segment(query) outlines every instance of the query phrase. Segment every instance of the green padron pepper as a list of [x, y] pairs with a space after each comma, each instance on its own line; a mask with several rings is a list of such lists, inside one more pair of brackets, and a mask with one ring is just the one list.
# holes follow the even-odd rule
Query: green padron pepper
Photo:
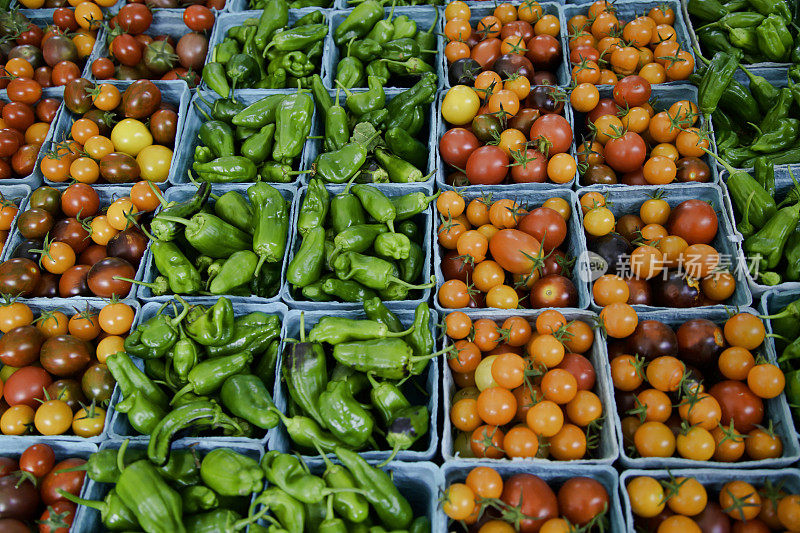
[[206, 455], [201, 462], [200, 473], [203, 483], [221, 496], [247, 496], [262, 489], [264, 473], [256, 460], [227, 448], [215, 448]]
[[184, 328], [187, 335], [195, 341], [204, 346], [221, 346], [226, 344], [232, 339], [234, 315], [233, 306], [228, 298], [220, 297], [214, 305], [207, 309], [200, 306], [194, 308], [202, 311], [190, 313]]

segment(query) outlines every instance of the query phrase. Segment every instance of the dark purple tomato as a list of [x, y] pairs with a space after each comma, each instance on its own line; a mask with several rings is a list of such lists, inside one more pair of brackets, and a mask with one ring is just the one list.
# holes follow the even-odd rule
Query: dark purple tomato
[[23, 258], [16, 258], [5, 261], [0, 265], [0, 294], [25, 295], [32, 293], [35, 289], [40, 279], [40, 271], [37, 265], [33, 261]]
[[550, 35], [544, 34], [540, 34], [527, 41], [528, 50], [525, 55], [531, 62], [536, 71], [545, 70], [551, 70], [558, 66], [561, 56], [561, 46], [559, 41]]
[[731, 528], [730, 519], [717, 502], [708, 501], [703, 511], [693, 518], [697, 524], [704, 533], [731, 533]]
[[641, 230], [645, 224], [639, 216], [634, 214], [625, 214], [618, 219], [615, 230], [618, 233], [630, 242], [634, 242], [638, 238]]
[[39, 260], [42, 253], [35, 250], [42, 250], [43, 241], [27, 239], [19, 243], [14, 249], [12, 253], [12, 258], [26, 258], [38, 264]]
[[696, 307], [702, 304], [699, 281], [689, 277], [682, 273], [677, 271], [672, 271], [667, 274], [666, 279], [662, 276], [658, 276], [651, 280], [652, 291], [656, 305], [675, 308], [685, 308]]
[[725, 342], [722, 329], [710, 320], [704, 319], [691, 319], [680, 326], [676, 332], [680, 357], [685, 363], [702, 368], [708, 368], [716, 364], [718, 359], [724, 348]]
[[60, 277], [54, 274], [47, 272], [43, 272], [37, 285], [32, 294], [32, 297], [41, 298], [51, 298], [59, 296], [58, 287]]
[[764, 405], [763, 400], [754, 394], [746, 384], [738, 381], [726, 380], [718, 383], [709, 389], [708, 393], [716, 399], [720, 405], [722, 414], [721, 424], [728, 427], [732, 421], [735, 428], [740, 433], [744, 434], [753, 430], [757, 425], [762, 423], [764, 415]]
[[64, 377], [74, 376], [84, 370], [91, 360], [92, 356], [92, 349], [86, 342], [71, 335], [58, 335], [47, 339], [41, 347], [40, 360], [43, 368], [55, 376]]
[[86, 227], [75, 218], [64, 218], [55, 223], [53, 227], [51, 237], [53, 241], [63, 242], [69, 245], [77, 255], [84, 250], [92, 243], [89, 232]]
[[51, 67], [55, 67], [59, 63], [63, 61], [69, 61], [75, 63], [78, 61], [78, 52], [76, 47], [71, 38], [66, 35], [55, 34], [48, 38], [42, 45], [42, 56], [46, 64]]
[[121, 152], [112, 152], [102, 157], [100, 161], [100, 171], [102, 178], [111, 183], [129, 183], [137, 181], [140, 176], [140, 168], [136, 159], [129, 155]]
[[70, 81], [64, 88], [64, 103], [67, 108], [74, 113], [81, 115], [88, 112], [93, 106], [91, 96], [91, 92], [94, 87], [93, 83], [83, 78]]
[[80, 264], [72, 267], [63, 273], [60, 278], [58, 284], [58, 292], [61, 297], [82, 296], [91, 296], [91, 291], [89, 288], [87, 278], [91, 267], [88, 265]]
[[142, 119], [150, 116], [157, 111], [161, 103], [162, 97], [161, 92], [155, 84], [149, 80], [138, 80], [124, 91], [122, 101], [122, 107], [124, 115], [129, 118]]
[[580, 179], [582, 185], [611, 184], [617, 184], [617, 176], [613, 169], [607, 165], [603, 164], [593, 164], [588, 166], [581, 176]]
[[176, 139], [178, 115], [175, 111], [166, 109], [160, 109], [153, 114], [150, 118], [150, 122], [149, 127], [150, 131], [153, 136], [155, 143], [167, 146], [173, 145]]
[[530, 79], [533, 75], [534, 69], [530, 60], [524, 56], [516, 54], [503, 54], [495, 61], [492, 69], [505, 80], [515, 75], [523, 76]]
[[108, 257], [94, 264], [89, 271], [87, 279], [88, 285], [93, 294], [102, 298], [110, 298], [115, 296], [121, 298], [127, 296], [131, 289], [132, 283], [118, 278], [134, 279], [136, 271], [132, 265], [123, 259], [115, 257]]
[[30, 528], [23, 522], [19, 520], [11, 518], [4, 518], [0, 520], [0, 531], [3, 531], [5, 533], [30, 533]]
[[74, 412], [80, 408], [82, 403], [86, 404], [87, 400], [83, 393], [81, 385], [76, 379], [69, 378], [56, 381], [46, 388], [49, 398], [57, 398], [62, 400], [67, 403]]
[[557, 275], [549, 275], [541, 278], [535, 282], [531, 288], [530, 299], [531, 307], [537, 309], [549, 307], [573, 307], [577, 306], [578, 300], [577, 290], [571, 280], [565, 276]]
[[665, 356], [677, 356], [678, 352], [678, 344], [675, 332], [670, 327], [659, 321], [655, 320], [640, 320], [634, 332], [627, 339], [629, 354], [637, 354], [647, 360], [652, 360], [658, 357]]
[[533, 87], [527, 98], [527, 105], [532, 108], [539, 111], [543, 114], [556, 113], [562, 113], [564, 106], [564, 99], [557, 94], [558, 89], [552, 86], [545, 85]]
[[630, 305], [652, 305], [653, 301], [652, 294], [649, 282], [635, 277], [627, 277], [625, 281], [629, 289], [629, 297], [626, 303]]
[[13, 458], [9, 457], [0, 457], [0, 477], [4, 477], [14, 472], [19, 470], [19, 465], [17, 460]]
[[39, 208], [49, 212], [54, 217], [61, 215], [61, 193], [55, 188], [47, 186], [41, 186], [34, 190], [31, 195], [28, 208]]
[[441, 267], [445, 280], [458, 279], [469, 285], [474, 269], [474, 264], [466, 261], [460, 256], [456, 250], [451, 250], [446, 253], [442, 259]]
[[676, 179], [679, 182], [708, 182], [711, 178], [711, 172], [709, 166], [702, 160], [696, 157], [685, 157], [679, 159], [676, 163], [677, 170]]
[[81, 380], [82, 391], [89, 401], [98, 404], [106, 404], [110, 399], [115, 384], [115, 380], [105, 364], [100, 363], [96, 363], [87, 368], [83, 374]]
[[179, 40], [176, 47], [176, 52], [179, 57], [179, 62], [184, 68], [191, 69], [195, 71], [202, 71], [208, 50], [208, 39], [205, 35], [195, 32], [191, 32], [182, 36]]
[[54, 221], [52, 214], [45, 210], [40, 208], [34, 208], [21, 212], [17, 219], [17, 227], [22, 237], [26, 239], [43, 239], [50, 231], [53, 227]]
[[144, 254], [149, 241], [142, 231], [135, 226], [131, 226], [115, 235], [106, 246], [108, 256], [113, 257], [118, 257], [127, 261], [133, 265], [138, 266]]
[[31, 480], [27, 478], [21, 478], [15, 475], [11, 475], [0, 478], [0, 518], [12, 518], [22, 520], [31, 520], [36, 516], [40, 500], [39, 492]]
[[14, 367], [21, 367], [31, 364], [38, 359], [40, 349], [45, 340], [43, 333], [36, 327], [31, 325], [17, 327], [8, 332], [0, 338], [0, 363]]
[[631, 250], [630, 242], [618, 233], [613, 232], [592, 240], [588, 244], [588, 249], [602, 257], [607, 264], [607, 273], [615, 273], [618, 271], [618, 266], [620, 259], [626, 256]]

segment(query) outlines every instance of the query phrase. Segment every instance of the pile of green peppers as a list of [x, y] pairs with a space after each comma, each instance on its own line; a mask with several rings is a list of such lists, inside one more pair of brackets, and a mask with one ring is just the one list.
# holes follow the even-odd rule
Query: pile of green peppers
[[[179, 296], [175, 302], [165, 304], [157, 314], [137, 327], [124, 343], [125, 351], [109, 355], [106, 365], [118, 384], [122, 399], [116, 406], [116, 410], [126, 414], [131, 427], [139, 434], [150, 435], [148, 457], [157, 465], [166, 460], [171, 440], [178, 432], [215, 432], [230, 436], [251, 437], [276, 426], [279, 422], [269, 390], [273, 386], [281, 325], [279, 316], [258, 312], [236, 317], [230, 300], [221, 297], [211, 306], [185, 304]], [[144, 360], [144, 371], [135, 364], [134, 360]], [[174, 317], [167, 312], [169, 306]]]
[[398, 86], [399, 79], [430, 74], [435, 75], [436, 43], [436, 34], [434, 30], [438, 21], [438, 10], [432, 26], [425, 31], [419, 30], [415, 21], [403, 14], [393, 19], [393, 10], [386, 18], [382, 2], [374, 0], [362, 0], [350, 13], [334, 31], [334, 42], [339, 48], [341, 57], [337, 66], [335, 81], [345, 88], [365, 87], [370, 77], [377, 77], [381, 86]]
[[[429, 106], [436, 94], [436, 76], [430, 73], [425, 75], [414, 85], [392, 99], [387, 101], [382, 81], [373, 75], [368, 76], [369, 91], [354, 93], [341, 85], [333, 100], [318, 75], [312, 78], [312, 87], [319, 115], [323, 117], [324, 127], [323, 147], [312, 168], [312, 174], [327, 183], [345, 183], [352, 178], [361, 183], [408, 183], [426, 181], [431, 175], [425, 175], [428, 159], [427, 139], [420, 141], [417, 137], [424, 127]], [[340, 98], [342, 89], [346, 95], [346, 99]]]
[[351, 302], [363, 302], [378, 295], [383, 300], [406, 300], [411, 290], [433, 287], [433, 281], [422, 285], [415, 285], [422, 274], [424, 256], [421, 244], [425, 230], [417, 225], [413, 219], [428, 208], [437, 195], [426, 196], [422, 191], [389, 197], [373, 185], [348, 183], [344, 190], [333, 197], [319, 178], [312, 178], [309, 183], [298, 214], [297, 229], [302, 241], [286, 270], [286, 278], [297, 298], [320, 302], [334, 301]]
[[325, 316], [306, 333], [301, 319], [300, 341], [289, 343], [282, 357], [282, 374], [290, 399], [289, 416], [280, 416], [293, 443], [302, 451], [318, 449], [328, 454], [341, 446], [350, 450], [376, 449], [392, 449], [386, 464], [400, 451], [410, 449], [420, 438], [428, 433], [430, 413], [426, 405], [414, 405], [406, 396], [415, 384], [407, 382], [408, 378], [422, 374], [430, 359], [440, 354], [434, 351], [434, 341], [429, 323], [431, 315], [428, 305], [423, 302], [416, 307], [413, 324], [404, 326], [397, 316], [376, 297], [363, 302], [365, 319]]
[[[293, 182], [300, 172], [293, 171], [293, 166], [300, 156], [311, 129], [314, 109], [314, 98], [307, 92], [301, 90], [294, 94], [276, 94], [265, 97], [247, 105], [232, 98], [217, 98], [211, 104], [198, 95], [194, 103], [196, 108], [205, 118], [197, 133], [198, 142], [194, 150], [191, 177], [195, 174], [200, 182], [221, 183], [238, 183], [259, 181], [285, 183]], [[200, 102], [206, 102], [207, 111]]]
[[108, 531], [139, 531], [173, 533], [198, 532], [228, 532], [243, 531], [250, 524], [250, 531], [256, 531], [254, 523], [267, 512], [248, 514], [251, 495], [263, 490], [265, 474], [257, 460], [228, 448], [217, 448], [201, 456], [194, 448], [173, 450], [164, 462], [159, 464], [149, 460], [145, 448], [129, 449], [126, 440], [119, 449], [107, 448], [91, 455], [85, 466], [87, 476], [95, 482], [112, 485], [102, 500], [87, 500], [58, 489], [65, 499], [99, 512], [101, 525]]
[[[774, 180], [771, 176], [771, 166], [800, 163], [800, 64], [788, 70], [787, 87], [777, 87], [765, 78], [738, 63], [741, 53], [737, 50], [733, 53], [717, 52], [708, 67], [693, 74], [689, 79], [699, 86], [698, 101], [701, 112], [712, 116], [717, 152], [732, 166], [738, 168], [755, 168], [756, 178], [769, 192], [774, 193]], [[749, 81], [749, 85], [740, 84], [733, 76], [737, 69], [743, 70]]]
[[797, 30], [797, 25], [800, 21], [794, 7], [794, 3], [783, 0], [731, 0], [725, 4], [717, 0], [688, 0], [687, 9], [691, 17], [698, 40], [704, 53], [711, 55], [719, 51], [729, 52], [735, 49], [742, 50], [744, 63], [774, 62], [781, 63], [800, 63], [800, 35]]
[[[786, 399], [796, 419], [800, 421], [800, 299], [794, 294], [795, 299], [772, 314], [761, 318], [769, 321], [774, 337], [775, 346], [779, 365], [784, 373]], [[769, 310], [773, 311], [774, 307], [770, 306]]]
[[737, 229], [744, 237], [743, 250], [751, 275], [761, 284], [769, 286], [777, 285], [785, 281], [800, 281], [800, 231], [797, 227], [800, 222], [800, 184], [795, 179], [795, 184], [780, 203], [776, 203], [774, 185], [774, 165], [770, 163], [764, 165], [758, 159], [753, 175], [746, 171], [734, 168], [726, 161], [719, 157], [714, 156], [728, 172], [726, 183], [735, 211], [737, 222]]
[[325, 37], [329, 29], [323, 11], [315, 10], [289, 25], [289, 3], [285, 0], [264, 0], [259, 8], [263, 10], [260, 17], [245, 20], [242, 24], [229, 29], [223, 41], [214, 47], [211, 59], [203, 68], [202, 78], [206, 85], [222, 97], [229, 97], [235, 88], [271, 89], [308, 87], [310, 74], [319, 73]]
[[265, 519], [273, 524], [267, 531], [271, 533], [300, 533], [312, 531], [322, 533], [431, 533], [431, 521], [425, 516], [416, 517], [409, 502], [396, 486], [389, 474], [369, 464], [356, 453], [341, 447], [333, 450], [341, 464], [334, 464], [324, 455], [324, 471], [315, 476], [299, 457], [274, 451], [267, 452], [260, 462], [268, 487], [251, 504], [249, 516], [257, 516], [267, 508], [272, 514]]
[[155, 297], [166, 294], [255, 296], [267, 299], [276, 295], [280, 287], [280, 275], [288, 238], [289, 218], [289, 206], [279, 190], [261, 181], [247, 188], [247, 197], [234, 190], [218, 196], [211, 194], [211, 186], [207, 183], [200, 184], [195, 194], [184, 202], [166, 203], [150, 223], [150, 231], [142, 229], [151, 241], [152, 261], [159, 275], [152, 282], [130, 281], [150, 288]]

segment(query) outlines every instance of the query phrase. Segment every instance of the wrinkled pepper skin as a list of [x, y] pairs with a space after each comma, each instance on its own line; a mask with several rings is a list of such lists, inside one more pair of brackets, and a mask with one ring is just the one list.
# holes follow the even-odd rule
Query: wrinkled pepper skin
[[759, 268], [761, 272], [774, 269], [782, 257], [785, 244], [800, 220], [800, 204], [794, 204], [781, 209], [771, 218], [753, 235], [745, 239], [743, 246], [746, 255], [751, 257], [756, 255], [760, 255]]
[[387, 525], [391, 524], [391, 528], [407, 528], [413, 520], [413, 512], [409, 503], [400, 493], [387, 473], [370, 465], [356, 453], [342, 448], [337, 448], [335, 453], [344, 466], [351, 472], [358, 487], [365, 491], [365, 497], [376, 511], [381, 521]]
[[383, 18], [384, 14], [384, 10], [381, 4], [374, 0], [366, 0], [356, 6], [347, 17], [334, 31], [334, 41], [337, 46], [341, 46], [353, 39], [360, 39], [366, 36], [373, 26]]
[[256, 460], [236, 452], [228, 448], [216, 448], [208, 453], [201, 462], [200, 473], [203, 483], [217, 493], [223, 496], [247, 496], [262, 489], [264, 473]]
[[294, 94], [285, 97], [277, 111], [276, 118], [276, 129], [272, 155], [274, 160], [282, 163], [289, 164], [300, 154], [311, 129], [314, 106], [314, 100], [307, 92], [299, 91]]
[[121, 413], [127, 414], [128, 421], [133, 429], [143, 435], [149, 435], [164, 416], [168, 413], [163, 407], [156, 403], [139, 391], [134, 391], [133, 394], [126, 396], [116, 404], [116, 410]]
[[310, 474], [305, 470], [304, 466], [296, 456], [275, 451], [268, 451], [262, 458], [260, 464], [268, 483], [278, 487], [297, 500], [302, 503], [311, 504], [321, 501], [325, 496], [326, 485], [322, 478]]
[[176, 491], [167, 485], [153, 465], [144, 459], [130, 464], [121, 474], [115, 490], [127, 507], [132, 511], [141, 527], [148, 533], [186, 533], [182, 517], [182, 504], [180, 496]]
[[258, 506], [263, 505], [269, 508], [270, 512], [278, 521], [281, 526], [289, 533], [303, 533], [306, 519], [306, 513], [303, 504], [278, 487], [269, 487], [254, 500], [250, 507], [250, 515], [254, 514], [255, 510]]
[[262, 429], [270, 429], [278, 425], [279, 419], [275, 412], [275, 407], [271, 395], [261, 379], [254, 375], [248, 374], [237, 374], [227, 378], [220, 391], [220, 398], [224, 407], [235, 416], [241, 418]]
[[232, 339], [234, 315], [232, 303], [228, 298], [223, 297], [218, 299], [216, 303], [202, 313], [194, 315], [190, 312], [190, 317], [185, 325], [185, 331], [190, 338], [204, 346], [221, 346], [226, 344]]
[[285, 252], [288, 235], [289, 220], [287, 202], [278, 190], [265, 183], [258, 183], [248, 188], [247, 193], [254, 210], [255, 225], [252, 242], [252, 249], [259, 257], [259, 263], [256, 269], [257, 274], [260, 270], [265, 261], [272, 263], [282, 261]]
[[368, 411], [362, 407], [352, 395], [349, 387], [346, 383], [333, 381], [328, 383], [326, 389], [319, 397], [320, 410], [327, 427], [333, 435], [346, 444], [356, 449], [360, 448], [365, 445], [371, 436], [374, 428], [374, 420]]
[[286, 280], [295, 287], [302, 288], [310, 284], [315, 282], [320, 278], [325, 257], [324, 249], [325, 235], [325, 230], [322, 226], [318, 226], [307, 233], [303, 238], [299, 249], [288, 266], [286, 272]]
[[298, 215], [297, 228], [301, 236], [305, 237], [306, 234], [314, 228], [323, 226], [329, 210], [330, 202], [330, 195], [322, 181], [316, 178], [312, 178], [309, 182], [303, 202]]
[[261, 312], [255, 312], [239, 317], [234, 320], [232, 339], [225, 345], [216, 347], [212, 346], [207, 348], [209, 357], [220, 357], [246, 351], [256, 355], [267, 349], [271, 342], [280, 335], [280, 318], [276, 315], [272, 315]]
[[301, 342], [292, 344], [286, 351], [283, 366], [283, 374], [290, 396], [300, 407], [304, 414], [312, 418], [319, 424], [325, 426], [324, 419], [321, 414], [319, 404], [319, 396], [325, 389], [327, 382], [327, 375], [326, 357], [321, 345], [315, 342]]

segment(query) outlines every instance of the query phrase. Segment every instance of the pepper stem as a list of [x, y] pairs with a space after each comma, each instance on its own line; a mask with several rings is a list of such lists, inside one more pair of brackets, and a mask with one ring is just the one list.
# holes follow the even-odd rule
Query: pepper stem
[[159, 218], [166, 221], [178, 223], [185, 225], [189, 225], [190, 224], [190, 220], [184, 218], [171, 216], [167, 215], [159, 215]]
[[170, 405], [174, 405], [180, 397], [188, 393], [193, 392], [195, 386], [191, 383], [187, 383], [184, 387], [177, 391], [175, 395], [171, 401], [170, 400]]
[[705, 152], [713, 158], [727, 170], [731, 174], [737, 171], [727, 162], [722, 159], [711, 151], [703, 147], [701, 147]]
[[419, 361], [429, 360], [440, 355], [452, 353], [456, 350], [455, 349], [454, 344], [448, 347], [436, 352], [427, 355], [421, 356], [411, 356], [409, 359], [409, 363], [413, 363]]
[[126, 439], [121, 445], [119, 449], [116, 457], [116, 461], [117, 467], [121, 474], [125, 469], [124, 458], [127, 448], [129, 444], [129, 439]]
[[412, 325], [410, 328], [404, 331], [398, 332], [389, 332], [384, 336], [387, 337], [403, 337], [411, 333], [415, 330], [416, 326]]
[[357, 178], [358, 174], [357, 174], [351, 178], [347, 183], [346, 187], [345, 188], [342, 192], [341, 194], [349, 194], [349, 191], [351, 186]]
[[428, 284], [417, 285], [411, 284], [395, 276], [389, 276], [389, 280], [394, 283], [404, 286], [410, 289], [423, 289], [432, 288], [435, 284], [435, 276], [431, 276], [431, 280]]
[[389, 457], [382, 462], [376, 465], [376, 468], [381, 468], [387, 465], [392, 461], [393, 461], [399, 451], [400, 451], [401, 447], [399, 442], [396, 442]]
[[354, 94], [350, 91], [349, 91], [337, 78], [336, 83], [343, 91], [344, 89], [345, 94], [349, 97], [353, 95]]
[[62, 497], [78, 505], [81, 505], [93, 509], [98, 510], [101, 514], [105, 514], [107, 511], [108, 505], [103, 501], [83, 499], [58, 487], [57, 491]]
[[159, 188], [155, 186], [153, 182], [148, 181], [148, 185], [163, 207], [168, 207], [169, 205], [164, 198]]
[[303, 343], [305, 342], [305, 328], [304, 315], [304, 311], [301, 311], [300, 316], [300, 342]]
[[439, 13], [438, 8], [435, 12], [435, 17], [434, 21], [426, 33], [428, 34], [432, 34], [434, 29], [438, 22], [439, 17]]
[[194, 103], [195, 108], [209, 121], [213, 120], [213, 119], [205, 110], [200, 107], [196, 101]]
[[163, 276], [158, 276], [154, 282], [146, 282], [118, 276], [114, 276], [113, 279], [116, 280], [125, 281], [133, 284], [150, 288], [154, 295], [159, 296], [167, 293], [168, 285], [165, 284], [166, 280]]
[[800, 313], [795, 312], [789, 309], [792, 306], [787, 306], [785, 309], [776, 314], [772, 315], [759, 315], [758, 318], [765, 320], [773, 320], [787, 318], [800, 318]]

